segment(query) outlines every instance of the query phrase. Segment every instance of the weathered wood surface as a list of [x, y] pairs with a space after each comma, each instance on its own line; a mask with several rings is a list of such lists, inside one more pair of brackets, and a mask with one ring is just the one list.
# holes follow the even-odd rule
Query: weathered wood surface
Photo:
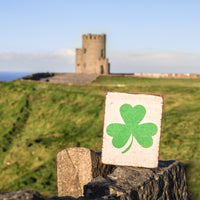
[[163, 98], [160, 96], [140, 94], [132, 94], [113, 92], [109, 92], [106, 97], [103, 140], [102, 155], [102, 161], [104, 164], [108, 164], [126, 166], [131, 166], [151, 168], [158, 168], [159, 147], [160, 141], [161, 124], [162, 112]]

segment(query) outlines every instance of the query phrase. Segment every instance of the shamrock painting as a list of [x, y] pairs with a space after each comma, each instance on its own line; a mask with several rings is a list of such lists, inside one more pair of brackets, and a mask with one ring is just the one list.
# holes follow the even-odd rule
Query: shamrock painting
[[120, 113], [123, 120], [125, 124], [115, 123], [109, 124], [106, 130], [106, 131], [109, 136], [113, 137], [112, 142], [113, 146], [117, 148], [122, 148], [127, 142], [130, 137], [131, 137], [131, 142], [129, 146], [121, 153], [126, 153], [130, 148], [132, 146], [133, 138], [134, 137], [141, 146], [145, 148], [148, 148], [152, 146], [153, 142], [152, 136], [156, 135], [157, 130], [157, 126], [153, 123], [146, 123], [140, 124], [146, 113], [146, 111], [145, 107], [141, 105], [137, 105], [133, 107], [129, 104], [123, 104], [120, 108]]
[[161, 125], [162, 109], [163, 99], [161, 96], [140, 94], [132, 94], [113, 92], [109, 92], [106, 97], [104, 125], [103, 143], [102, 152], [102, 162], [105, 164], [119, 165], [132, 166], [152, 168], [156, 168], [158, 165], [159, 150]]

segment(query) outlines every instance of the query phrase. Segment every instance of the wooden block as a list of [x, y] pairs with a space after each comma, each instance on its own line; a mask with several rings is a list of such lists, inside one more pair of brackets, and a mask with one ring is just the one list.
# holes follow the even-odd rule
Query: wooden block
[[158, 168], [159, 147], [160, 141], [161, 124], [162, 112], [163, 98], [160, 96], [140, 94], [132, 94], [113, 92], [109, 92], [106, 97], [103, 140], [102, 155], [102, 162], [105, 164], [128, 166], [152, 168]]

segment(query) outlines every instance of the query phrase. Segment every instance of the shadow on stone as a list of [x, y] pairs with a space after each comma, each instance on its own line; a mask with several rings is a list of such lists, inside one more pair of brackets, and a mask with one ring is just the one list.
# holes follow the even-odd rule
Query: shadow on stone
[[44, 199], [40, 193], [36, 191], [32, 190], [24, 190], [22, 191], [18, 191], [9, 193], [1, 194], [0, 195], [0, 200], [44, 200]]
[[38, 73], [30, 75], [27, 76], [22, 78], [22, 79], [27, 80], [34, 80], [38, 81], [44, 78], [53, 77], [54, 75], [54, 73], [50, 73], [49, 72], [45, 73]]
[[[146, 200], [151, 199], [160, 200], [164, 199], [177, 200], [191, 200], [190, 196], [188, 195], [186, 181], [185, 172], [183, 166], [180, 162], [176, 161], [159, 161], [159, 167], [156, 169], [152, 169], [132, 167], [124, 167], [120, 166], [113, 168], [113, 171], [105, 177], [100, 176], [93, 178], [90, 182], [83, 186], [84, 192], [84, 196], [77, 197], [73, 197], [69, 195], [58, 197], [57, 195], [47, 200]], [[24, 191], [21, 191], [3, 194], [0, 195], [0, 200], [42, 200], [44, 199], [37, 191], [28, 190]], [[94, 154], [95, 156], [97, 155], [89, 150], [83, 148], [79, 150], [87, 155]], [[70, 158], [72, 158], [73, 149], [68, 149], [68, 153], [70, 153]], [[67, 187], [75, 187], [69, 183]], [[59, 156], [64, 156], [65, 152], [63, 152]], [[91, 164], [94, 164], [92, 160]], [[92, 168], [88, 169], [92, 171]]]
[[106, 178], [100, 177], [94, 178], [91, 182], [84, 186], [84, 197], [87, 199], [93, 199], [98, 198], [109, 199], [114, 196], [119, 199], [131, 199], [138, 200], [155, 199], [185, 200], [189, 200], [190, 198], [187, 191], [186, 180], [184, 169], [181, 163], [176, 161], [159, 161], [159, 165], [158, 169], [150, 169], [131, 167], [118, 167]]

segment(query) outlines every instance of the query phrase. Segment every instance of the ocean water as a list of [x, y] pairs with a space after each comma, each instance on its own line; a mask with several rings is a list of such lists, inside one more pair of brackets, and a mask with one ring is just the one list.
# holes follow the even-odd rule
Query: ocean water
[[32, 73], [28, 72], [0, 72], [0, 81], [12, 81], [26, 76]]

